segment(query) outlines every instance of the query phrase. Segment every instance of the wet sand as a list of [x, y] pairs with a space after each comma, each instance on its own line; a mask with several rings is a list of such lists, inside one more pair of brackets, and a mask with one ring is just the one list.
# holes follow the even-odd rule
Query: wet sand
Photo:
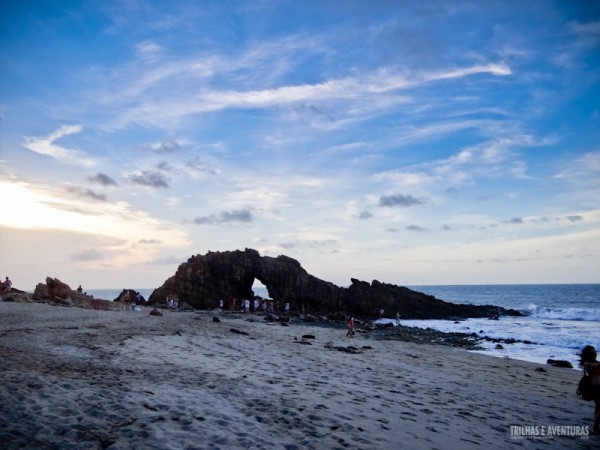
[[480, 355], [455, 348], [378, 339], [366, 332], [349, 339], [344, 329], [313, 326], [291, 322], [289, 326], [267, 322], [260, 316], [215, 312], [165, 312], [162, 317], [150, 316], [148, 307], [139, 312], [114, 310], [100, 311], [26, 303], [0, 302], [0, 447], [39, 449], [103, 448], [118, 449], [441, 449], [556, 448], [575, 449], [600, 448], [600, 436], [543, 436], [520, 438], [511, 434], [511, 427], [591, 426], [593, 404], [575, 397], [579, 371]]

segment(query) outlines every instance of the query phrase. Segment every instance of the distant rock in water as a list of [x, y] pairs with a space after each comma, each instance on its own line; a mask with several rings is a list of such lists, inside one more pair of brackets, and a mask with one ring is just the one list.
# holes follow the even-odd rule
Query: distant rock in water
[[193, 256], [179, 266], [175, 274], [152, 293], [147, 302], [152, 305], [165, 302], [166, 296], [174, 294], [195, 309], [218, 309], [220, 299], [251, 299], [255, 296], [252, 288], [254, 281], [258, 280], [265, 285], [271, 298], [278, 304], [289, 303], [291, 312], [330, 314], [346, 313], [361, 317], [374, 318], [382, 316], [392, 317], [399, 313], [403, 319], [435, 319], [481, 317], [495, 317], [499, 315], [521, 315], [516, 311], [489, 305], [483, 306], [449, 303], [407, 288], [375, 281], [371, 283], [351, 278], [351, 285], [346, 288], [321, 280], [307, 273], [295, 259], [282, 255], [275, 257], [261, 256], [258, 251], [251, 249], [241, 251], [209, 252], [204, 255]]

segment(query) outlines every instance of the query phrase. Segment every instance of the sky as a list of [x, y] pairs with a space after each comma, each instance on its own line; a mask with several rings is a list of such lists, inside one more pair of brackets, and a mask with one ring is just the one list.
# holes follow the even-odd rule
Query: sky
[[256, 249], [264, 256], [290, 255], [315, 277], [346, 287], [352, 278], [404, 285], [550, 283], [599, 283], [600, 275], [600, 3], [592, 1], [278, 1], [52, 1], [1, 1], [0, 6], [0, 276], [10, 276], [16, 289], [31, 290], [48, 276], [86, 288], [157, 288], [191, 256], [212, 251]]

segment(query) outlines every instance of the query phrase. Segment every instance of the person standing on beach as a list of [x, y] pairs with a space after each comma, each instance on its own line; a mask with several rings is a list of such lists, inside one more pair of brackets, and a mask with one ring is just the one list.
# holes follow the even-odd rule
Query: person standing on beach
[[7, 276], [4, 283], [3, 282], [4, 288], [1, 294], [7, 294], [11, 292], [12, 287], [12, 283], [8, 276]]
[[348, 328], [347, 336], [353, 337], [355, 333], [354, 330], [355, 325], [353, 317], [350, 317], [347, 324]]
[[589, 375], [592, 388], [592, 397], [595, 404], [594, 423], [593, 432], [600, 435], [600, 362], [597, 361], [597, 353], [594, 347], [589, 345], [584, 347], [580, 355], [580, 367]]
[[131, 301], [129, 291], [126, 291], [123, 295], [121, 299], [121, 309], [125, 308], [125, 310], [129, 310], [130, 308], [130, 303]]

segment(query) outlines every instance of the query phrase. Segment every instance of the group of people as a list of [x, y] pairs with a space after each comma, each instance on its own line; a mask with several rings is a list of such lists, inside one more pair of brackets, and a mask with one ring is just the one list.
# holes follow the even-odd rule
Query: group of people
[[121, 305], [121, 309], [129, 310], [130, 309], [135, 309], [135, 307], [142, 299], [140, 292], [135, 292], [133, 296], [129, 290], [125, 290], [122, 294], [120, 298]]
[[241, 311], [247, 313], [254, 312], [277, 313], [282, 313], [289, 314], [290, 310], [290, 302], [282, 302], [264, 299], [256, 296], [253, 300], [247, 299], [237, 299], [233, 297], [229, 297], [225, 302], [222, 298], [219, 302], [219, 309], [224, 310]]
[[175, 295], [168, 295], [166, 300], [167, 306], [167, 308], [173, 310], [177, 310], [181, 305], [179, 300], [177, 296]]

